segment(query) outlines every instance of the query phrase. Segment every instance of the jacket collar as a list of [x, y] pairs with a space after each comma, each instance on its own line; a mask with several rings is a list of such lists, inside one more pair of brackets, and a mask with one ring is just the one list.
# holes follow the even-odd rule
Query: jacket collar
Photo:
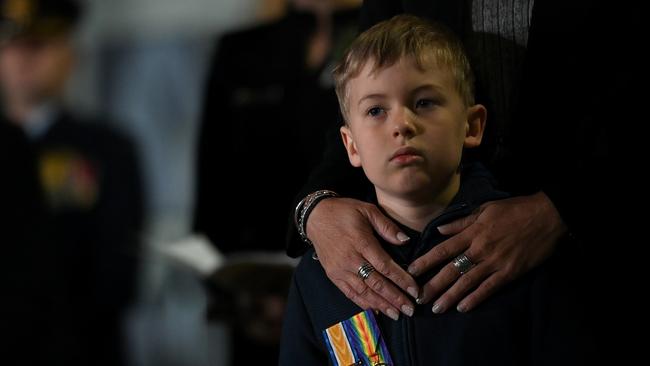
[[[393, 219], [403, 232], [411, 238], [409, 244], [399, 247], [390, 245], [386, 248], [399, 248], [400, 255], [407, 263], [409, 258], [414, 258], [426, 251], [445, 238], [439, 232], [437, 227], [470, 214], [484, 203], [509, 197], [507, 193], [500, 191], [496, 188], [496, 181], [489, 171], [480, 163], [475, 162], [463, 165], [461, 173], [461, 182], [459, 190], [445, 210], [435, 218], [430, 221], [422, 232], [413, 229], [404, 225]], [[377, 204], [377, 198], [373, 189], [368, 201]], [[383, 209], [383, 213], [390, 217]]]

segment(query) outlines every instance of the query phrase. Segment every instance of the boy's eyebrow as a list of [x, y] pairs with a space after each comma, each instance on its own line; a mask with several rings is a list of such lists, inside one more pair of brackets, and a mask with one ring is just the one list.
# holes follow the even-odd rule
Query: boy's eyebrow
[[[426, 90], [432, 90], [438, 92], [439, 92], [445, 89], [444, 88], [440, 86], [433, 84], [424, 84], [417, 87], [411, 91], [411, 94], [415, 94], [421, 91]], [[387, 96], [385, 94], [379, 93], [372, 93], [374, 94], [369, 94], [364, 96], [358, 101], [358, 105], [360, 105], [364, 100], [369, 99], [379, 99], [384, 98]]]
[[429, 90], [440, 91], [444, 89], [444, 88], [434, 84], [425, 84], [413, 89], [412, 93], [414, 94], [423, 90]]
[[358, 105], [360, 105], [364, 100], [369, 99], [376, 99], [385, 98], [386, 96], [385, 94], [377, 93], [372, 93], [374, 94], [369, 94], [364, 96], [358, 101]]

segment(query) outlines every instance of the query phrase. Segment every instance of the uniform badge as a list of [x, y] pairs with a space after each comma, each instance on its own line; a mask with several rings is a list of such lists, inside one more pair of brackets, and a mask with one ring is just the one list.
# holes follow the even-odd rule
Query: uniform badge
[[99, 188], [98, 169], [94, 163], [76, 152], [67, 150], [50, 150], [43, 153], [40, 158], [40, 179], [51, 209], [69, 209], [88, 210], [93, 208], [98, 200]]
[[384, 340], [381, 336], [380, 330], [372, 310], [366, 310], [351, 317], [324, 330], [323, 334], [330, 356], [333, 366], [378, 366], [382, 365], [393, 366], [392, 360], [389, 354]]

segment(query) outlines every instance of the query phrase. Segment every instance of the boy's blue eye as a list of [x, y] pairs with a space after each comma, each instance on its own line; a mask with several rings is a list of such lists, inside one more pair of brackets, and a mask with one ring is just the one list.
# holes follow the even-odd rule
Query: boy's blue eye
[[433, 106], [436, 104], [434, 100], [428, 99], [421, 99], [416, 101], [416, 108], [428, 108]]
[[371, 107], [367, 112], [368, 115], [374, 117], [378, 116], [383, 112], [383, 108], [379, 107]]

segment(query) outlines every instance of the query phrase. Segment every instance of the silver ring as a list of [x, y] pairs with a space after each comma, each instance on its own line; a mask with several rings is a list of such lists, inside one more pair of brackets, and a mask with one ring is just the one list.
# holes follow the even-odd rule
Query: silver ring
[[463, 254], [461, 254], [453, 260], [452, 264], [459, 272], [462, 275], [468, 272], [474, 265], [474, 263], [469, 259], [467, 255]]
[[358, 275], [362, 280], [366, 280], [375, 269], [370, 263], [366, 262], [365, 262], [359, 267], [358, 271]]

